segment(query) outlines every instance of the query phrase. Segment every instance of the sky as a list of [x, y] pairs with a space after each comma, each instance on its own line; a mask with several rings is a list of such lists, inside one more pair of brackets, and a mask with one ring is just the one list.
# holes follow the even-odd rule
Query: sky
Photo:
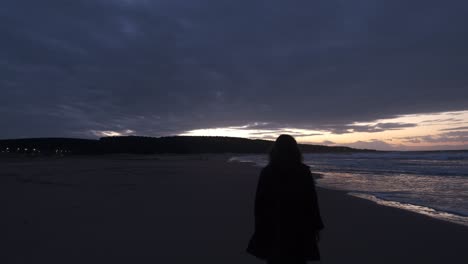
[[272, 139], [283, 133], [289, 133], [303, 143], [347, 146], [388, 150], [468, 149], [468, 15], [467, 1], [401, 0], [287, 0], [80, 0], [4, 0], [0, 9], [0, 138], [51, 137], [99, 138], [103, 136], [124, 135], [162, 136], [175, 135], [209, 135]]

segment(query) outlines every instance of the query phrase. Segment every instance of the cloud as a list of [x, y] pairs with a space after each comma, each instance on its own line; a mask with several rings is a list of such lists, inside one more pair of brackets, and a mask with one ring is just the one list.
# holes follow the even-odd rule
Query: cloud
[[240, 126], [235, 126], [218, 128], [198, 129], [187, 131], [180, 135], [201, 136], [207, 135], [214, 136], [226, 136], [245, 137], [259, 139], [275, 140], [279, 135], [283, 134], [287, 134], [297, 138], [306, 137], [312, 136], [323, 135], [322, 133], [314, 132], [308, 130], [287, 128], [282, 127], [278, 127], [274, 124], [262, 123], [253, 123]]
[[442, 129], [439, 131], [453, 131], [464, 130], [468, 130], [468, 126], [463, 126], [465, 127], [460, 127], [448, 128]]
[[92, 131], [124, 131], [128, 129], [140, 135], [158, 136], [176, 134], [195, 129], [238, 126], [256, 123], [285, 128], [297, 128], [347, 133], [347, 129], [365, 132], [376, 132], [403, 128], [404, 124], [381, 124], [369, 126], [347, 126], [356, 122], [367, 122], [405, 114], [465, 110], [468, 104], [467, 56], [468, 37], [465, 33], [468, 19], [464, 12], [468, 4], [462, 1], [441, 2], [433, 0], [402, 1], [364, 0], [352, 1], [268, 1], [251, 0], [247, 1], [127, 0], [63, 1], [5, 0], [0, 11], [0, 114], [7, 127], [0, 132], [0, 138], [35, 136], [71, 136]]
[[429, 135], [413, 137], [404, 137], [400, 138], [405, 142], [410, 143], [434, 143], [438, 144], [455, 143], [460, 143], [464, 144], [468, 142], [468, 131], [449, 131], [451, 132], [447, 132], [436, 135]]
[[353, 143], [345, 144], [347, 146], [355, 148], [364, 149], [369, 149], [382, 150], [389, 151], [400, 150], [405, 149], [405, 146], [401, 145], [396, 145], [387, 143], [387, 142], [375, 139], [370, 139], [372, 140], [364, 141], [357, 141]]
[[372, 133], [381, 132], [389, 130], [398, 130], [411, 127], [415, 127], [419, 124], [409, 123], [376, 123], [378, 124], [364, 125], [356, 125], [350, 124], [338, 125], [328, 126], [325, 128], [335, 134], [342, 134], [360, 132], [365, 132]]
[[[358, 141], [343, 145], [355, 148], [364, 149], [371, 149], [385, 151], [420, 151], [443, 150], [468, 150], [468, 144], [464, 143], [460, 144], [449, 144], [453, 141], [445, 141], [440, 138], [431, 141], [432, 145], [415, 145], [397, 144], [393, 144], [380, 140], [375, 139], [363, 141]], [[416, 143], [429, 142], [419, 139], [410, 139], [405, 142], [409, 143]], [[414, 142], [411, 141], [414, 140]]]
[[[420, 123], [425, 124], [429, 123], [432, 124], [449, 123], [455, 123], [464, 121], [463, 119], [453, 118], [446, 118], [444, 119], [437, 119], [425, 120]], [[452, 115], [455, 113], [451, 113]]]
[[90, 133], [95, 136], [100, 137], [118, 136], [125, 136], [132, 135], [135, 131], [130, 130], [126, 129], [128, 130], [118, 131], [103, 131], [91, 130]]

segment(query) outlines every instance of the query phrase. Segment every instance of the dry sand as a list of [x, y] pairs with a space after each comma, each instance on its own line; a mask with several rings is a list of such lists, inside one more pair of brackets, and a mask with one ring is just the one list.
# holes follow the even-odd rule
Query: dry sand
[[[245, 253], [245, 247], [253, 229], [253, 201], [259, 168], [245, 163], [226, 163], [228, 156], [223, 155], [187, 156], [139, 156], [116, 155], [112, 156], [49, 158], [0, 158], [0, 238], [1, 248], [0, 263], [194, 263], [253, 264], [262, 262]], [[468, 228], [398, 209], [380, 206], [368, 201], [349, 196], [342, 192], [319, 189], [319, 198], [326, 229], [322, 232], [321, 250], [324, 263], [468, 263]]]

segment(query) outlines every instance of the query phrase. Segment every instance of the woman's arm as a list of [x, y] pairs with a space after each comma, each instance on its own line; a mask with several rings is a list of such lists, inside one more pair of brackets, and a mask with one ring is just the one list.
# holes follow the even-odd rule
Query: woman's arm
[[311, 210], [309, 210], [311, 219], [312, 219], [314, 225], [314, 229], [318, 231], [324, 228], [324, 225], [320, 214], [320, 210], [318, 200], [315, 184], [315, 182], [312, 174], [309, 169], [307, 180], [307, 185], [306, 183], [307, 188], [306, 192], [308, 195], [308, 199], [309, 205]]
[[262, 218], [264, 217], [265, 205], [265, 169], [262, 169], [259, 178], [256, 191], [254, 208], [255, 224], [256, 230], [261, 227]]

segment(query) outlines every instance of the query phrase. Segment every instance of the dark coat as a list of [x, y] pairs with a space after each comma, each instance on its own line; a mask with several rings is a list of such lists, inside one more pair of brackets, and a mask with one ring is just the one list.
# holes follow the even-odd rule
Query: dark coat
[[257, 188], [255, 203], [255, 230], [247, 248], [247, 252], [261, 259], [294, 259], [319, 260], [320, 256], [317, 244], [317, 232], [324, 228], [319, 210], [314, 180], [308, 166], [302, 165], [277, 166], [269, 165], [262, 169]]

